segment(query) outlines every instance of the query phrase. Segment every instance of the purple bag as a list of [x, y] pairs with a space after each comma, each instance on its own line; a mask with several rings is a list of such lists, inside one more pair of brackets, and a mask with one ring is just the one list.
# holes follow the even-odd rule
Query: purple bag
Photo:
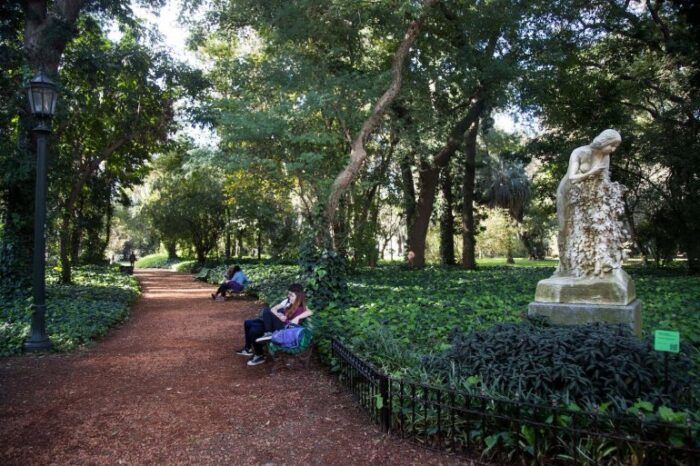
[[305, 328], [301, 326], [293, 325], [286, 326], [286, 328], [273, 332], [271, 339], [272, 343], [285, 348], [297, 348], [300, 344], [301, 338]]

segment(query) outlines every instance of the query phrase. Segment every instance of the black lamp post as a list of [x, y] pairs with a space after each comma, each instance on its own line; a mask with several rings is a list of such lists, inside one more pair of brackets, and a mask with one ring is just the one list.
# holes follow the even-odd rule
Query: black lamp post
[[33, 287], [34, 299], [31, 328], [31, 335], [24, 345], [25, 351], [29, 352], [50, 350], [51, 346], [45, 327], [45, 247], [46, 197], [46, 161], [47, 139], [50, 132], [50, 120], [54, 113], [58, 93], [56, 84], [41, 72], [27, 84], [27, 89], [31, 113], [37, 117], [39, 123], [33, 130], [37, 139], [36, 181], [35, 198], [34, 241], [33, 262]]

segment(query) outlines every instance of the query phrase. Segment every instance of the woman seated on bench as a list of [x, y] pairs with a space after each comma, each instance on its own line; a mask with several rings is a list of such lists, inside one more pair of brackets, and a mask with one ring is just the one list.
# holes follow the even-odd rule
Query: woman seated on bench
[[211, 294], [212, 299], [216, 299], [219, 294], [223, 298], [227, 290], [232, 290], [235, 292], [239, 292], [243, 291], [248, 279], [247, 277], [238, 265], [236, 265], [229, 268], [224, 275], [224, 280], [215, 293]]
[[300, 284], [289, 285], [287, 298], [272, 308], [265, 307], [259, 318], [244, 321], [245, 345], [237, 354], [245, 356], [252, 356], [247, 364], [251, 367], [265, 362], [262, 344], [256, 341], [260, 337], [271, 335], [273, 331], [280, 330], [290, 323], [300, 325], [302, 320], [312, 315], [312, 311], [307, 308], [305, 294]]

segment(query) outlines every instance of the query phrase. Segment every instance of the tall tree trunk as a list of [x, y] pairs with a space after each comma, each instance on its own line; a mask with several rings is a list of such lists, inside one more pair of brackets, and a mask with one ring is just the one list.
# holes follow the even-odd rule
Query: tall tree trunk
[[226, 230], [225, 235], [225, 247], [224, 254], [226, 259], [229, 260], [231, 257], [232, 243], [232, 239], [231, 234], [229, 230]]
[[455, 265], [455, 259], [454, 234], [455, 233], [454, 224], [453, 204], [452, 183], [452, 176], [449, 164], [442, 169], [441, 178], [441, 188], [443, 201], [440, 226], [440, 249], [441, 263], [444, 265]]
[[438, 0], [423, 0], [423, 13], [419, 19], [412, 22], [409, 26], [399, 46], [394, 55], [391, 70], [391, 82], [389, 87], [376, 103], [372, 113], [362, 126], [358, 134], [351, 145], [350, 162], [336, 178], [331, 189], [326, 208], [326, 220], [329, 227], [333, 225], [336, 213], [340, 199], [349, 186], [353, 181], [367, 157], [367, 153], [364, 147], [365, 143], [380, 121], [386, 111], [401, 90], [403, 66], [410, 49], [420, 30], [430, 8], [435, 4]]
[[165, 242], [165, 246], [168, 258], [169, 259], [176, 259], [177, 257], [177, 243], [174, 241], [168, 241], [170, 242]]
[[59, 234], [59, 259], [61, 266], [61, 282], [64, 284], [70, 284], [72, 280], [71, 257], [71, 242], [72, 232], [70, 218], [70, 212], [65, 212], [62, 216], [61, 228]]
[[75, 220], [75, 223], [71, 230], [70, 237], [70, 263], [73, 265], [78, 265], [80, 262], [80, 252], [82, 241], [82, 236], [83, 230], [80, 226], [81, 219], [79, 218]]
[[230, 231], [227, 229], [225, 233], [225, 249], [224, 253], [226, 260], [230, 260], [231, 256], [232, 244], [232, 239]]
[[78, 265], [79, 263], [80, 250], [82, 239], [83, 227], [85, 223], [85, 219], [83, 214], [85, 201], [84, 196], [79, 196], [77, 204], [71, 203], [67, 210], [72, 217], [72, 221], [70, 225], [70, 261], [71, 265]]
[[199, 264], [203, 264], [206, 260], [206, 251], [204, 247], [200, 245], [195, 245], [196, 255], [197, 261]]
[[[413, 176], [412, 168], [416, 153], [410, 152], [400, 159], [400, 164], [402, 184], [403, 199], [406, 224], [406, 237], [410, 243], [411, 233], [413, 231], [416, 215], [417, 206], [416, 199], [416, 194]], [[399, 249], [400, 254], [403, 247], [403, 240], [399, 240]]]
[[437, 190], [440, 169], [448, 164], [451, 157], [462, 143], [465, 133], [480, 116], [484, 108], [484, 103], [482, 99], [477, 99], [472, 105], [464, 118], [458, 121], [452, 130], [445, 145], [433, 157], [431, 162], [421, 162], [419, 177], [420, 185], [415, 220], [409, 236], [409, 249], [408, 256], [410, 267], [423, 267], [425, 263], [425, 251], [426, 239], [434, 202]]
[[231, 257], [231, 238], [230, 227], [231, 221], [230, 216], [231, 216], [229, 207], [225, 207], [224, 212], [225, 223], [224, 244], [224, 256], [228, 261]]
[[509, 264], [515, 264], [513, 253], [512, 241], [513, 240], [509, 239], [507, 244], [507, 259], [506, 263]]
[[261, 231], [258, 227], [257, 234], [257, 239], [256, 237], [257, 246], [257, 259], [261, 261], [262, 246], [261, 235]]
[[696, 275], [700, 274], [700, 242], [698, 239], [697, 233], [700, 233], [700, 232], [696, 232], [696, 235], [688, 235], [686, 232], [686, 238], [684, 248], [686, 252], [687, 257], [688, 271], [691, 274]]
[[431, 165], [425, 162], [421, 162], [419, 174], [419, 195], [416, 207], [416, 215], [409, 233], [408, 240], [408, 250], [407, 257], [409, 266], [421, 268], [425, 265], [425, 251], [427, 234], [433, 209], [433, 205], [437, 188], [439, 175], [439, 168]]
[[462, 187], [462, 233], [463, 249], [462, 264], [463, 268], [470, 270], [476, 270], [475, 245], [476, 247], [475, 230], [474, 201], [475, 178], [476, 168], [476, 142], [479, 125], [477, 120], [467, 134], [465, 145], [465, 158], [464, 177]]
[[370, 233], [372, 233], [369, 239], [371, 246], [368, 257], [368, 265], [371, 267], [375, 267], [378, 265], [379, 255], [378, 243], [376, 238], [379, 227], [379, 202], [375, 200], [370, 207], [369, 224]]
[[334, 242], [334, 246], [339, 255], [343, 257], [347, 257], [349, 245], [349, 235], [348, 233], [352, 211], [352, 203], [346, 198], [349, 196], [344, 196], [339, 202], [337, 213], [330, 227], [333, 233]]
[[236, 255], [236, 257], [240, 259], [242, 255], [243, 246], [242, 241], [243, 232], [241, 230], [237, 229], [236, 231], [234, 243], [235, 243]]
[[105, 236], [104, 247], [103, 245], [101, 256], [104, 257], [110, 241], [111, 237], [111, 223], [113, 216], [113, 207], [111, 201], [111, 197], [108, 197], [107, 200], [106, 210], [105, 227]]

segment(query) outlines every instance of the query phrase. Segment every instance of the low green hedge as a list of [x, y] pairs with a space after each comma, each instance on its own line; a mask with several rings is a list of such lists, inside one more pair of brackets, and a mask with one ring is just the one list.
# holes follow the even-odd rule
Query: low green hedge
[[484, 387], [514, 399], [537, 401], [542, 400], [558, 400], [560, 405], [572, 400], [592, 406], [611, 402], [619, 410], [626, 410], [638, 400], [646, 400], [655, 404], [686, 408], [694, 396], [687, 390], [697, 384], [689, 373], [692, 365], [689, 345], [683, 345], [681, 353], [668, 358], [666, 367], [663, 354], [654, 350], [652, 339], [638, 339], [628, 326], [595, 324], [580, 326], [556, 326], [540, 325], [524, 322], [498, 324], [483, 331], [453, 332], [450, 349], [438, 355], [424, 358], [423, 367], [428, 371], [439, 375], [443, 385], [454, 386], [467, 379], [477, 377]]
[[196, 266], [197, 262], [194, 260], [185, 260], [183, 261], [175, 264], [171, 266], [171, 269], [178, 272], [189, 272]]
[[[121, 274], [116, 266], [112, 267], [85, 266], [74, 268], [73, 273], [74, 285], [59, 285], [55, 271], [50, 271], [47, 277], [47, 311], [46, 320], [47, 332], [55, 350], [66, 351], [87, 343], [105, 334], [112, 326], [128, 317], [130, 305], [139, 294], [138, 283], [133, 276]], [[0, 357], [21, 353], [23, 344], [30, 331], [32, 299], [15, 298], [0, 303]]]

